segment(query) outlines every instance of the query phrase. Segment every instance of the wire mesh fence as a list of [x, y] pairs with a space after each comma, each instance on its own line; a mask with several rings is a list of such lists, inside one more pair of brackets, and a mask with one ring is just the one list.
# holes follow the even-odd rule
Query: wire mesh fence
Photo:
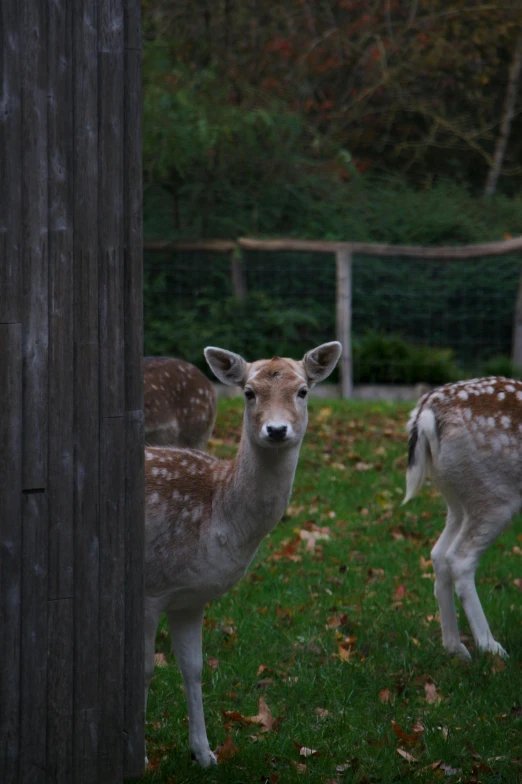
[[[487, 372], [493, 358], [504, 357], [499, 366], [508, 367], [512, 348], [513, 320], [522, 261], [520, 252], [504, 256], [451, 260], [354, 255], [352, 266], [352, 328], [353, 374], [355, 382], [392, 383], [440, 383], [451, 375], [467, 376]], [[229, 253], [155, 251], [145, 255], [145, 344], [147, 352], [179, 355], [204, 369], [202, 349], [207, 344], [222, 345], [251, 359], [276, 354], [297, 357], [316, 344], [336, 338], [336, 266], [334, 253], [242, 251], [242, 264], [246, 294], [241, 300], [235, 294]]]

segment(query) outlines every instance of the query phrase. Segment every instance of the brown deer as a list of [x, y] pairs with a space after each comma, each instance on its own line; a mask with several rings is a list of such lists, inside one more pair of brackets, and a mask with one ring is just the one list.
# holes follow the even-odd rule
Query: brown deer
[[309, 351], [301, 361], [276, 357], [249, 363], [237, 354], [210, 346], [203, 351], [211, 368], [221, 383], [243, 387], [245, 402], [243, 429], [235, 460], [221, 460], [202, 452], [172, 448], [147, 448], [145, 454], [146, 493], [145, 598], [145, 702], [154, 667], [154, 641], [160, 614], [166, 611], [173, 649], [183, 676], [188, 705], [190, 746], [197, 761], [205, 767], [217, 762], [207, 740], [201, 689], [202, 653], [202, 623], [206, 603], [220, 597], [241, 579], [253, 558], [260, 543], [282, 517], [289, 500], [301, 445], [307, 426], [307, 391], [331, 373], [341, 353], [341, 344], [332, 341]]
[[475, 572], [481, 556], [507, 526], [522, 505], [522, 382], [502, 377], [487, 377], [442, 386], [423, 396], [412, 413], [408, 425], [410, 436], [405, 502], [417, 494], [429, 473], [448, 504], [446, 525], [431, 554], [435, 575], [435, 592], [439, 605], [443, 643], [447, 651], [463, 658], [470, 658], [469, 652], [460, 639], [453, 593], [454, 588], [465, 610], [476, 645], [479, 649], [505, 655], [505, 651], [492, 635], [475, 586]]
[[181, 359], [170, 357], [145, 357], [144, 362], [144, 389], [145, 435], [146, 445], [166, 445], [205, 450], [214, 426], [217, 408], [217, 395], [214, 385], [197, 367]]

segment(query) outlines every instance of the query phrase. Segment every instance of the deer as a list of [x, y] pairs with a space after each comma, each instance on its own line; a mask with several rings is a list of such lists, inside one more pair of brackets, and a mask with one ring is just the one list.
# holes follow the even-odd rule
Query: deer
[[144, 390], [145, 438], [147, 445], [162, 446], [166, 445], [205, 450], [215, 423], [217, 408], [217, 395], [214, 385], [196, 366], [179, 358], [169, 357], [145, 357], [144, 362]]
[[438, 602], [443, 645], [448, 653], [466, 659], [471, 658], [469, 651], [460, 640], [454, 597], [454, 589], [465, 611], [477, 649], [506, 657], [506, 651], [493, 636], [476, 590], [475, 573], [481, 556], [506, 528], [522, 503], [522, 381], [498, 376], [491, 376], [444, 385], [424, 395], [411, 413], [408, 424], [409, 446], [405, 503], [418, 493], [429, 474], [445, 499], [447, 512], [445, 528], [430, 553], [435, 575], [435, 595]]
[[205, 358], [216, 377], [224, 384], [242, 387], [245, 404], [242, 431], [236, 456], [233, 460], [219, 459], [201, 451], [180, 448], [154, 447], [145, 449], [145, 486], [146, 508], [145, 539], [145, 705], [154, 668], [154, 642], [160, 614], [166, 612], [173, 650], [184, 681], [189, 717], [189, 745], [196, 760], [203, 768], [217, 763], [209, 745], [204, 716], [201, 679], [202, 667], [202, 627], [206, 604], [222, 596], [243, 577], [263, 539], [281, 519], [289, 501], [301, 445], [308, 425], [307, 402], [309, 389], [332, 373], [341, 353], [341, 344], [333, 340], [308, 351], [300, 361], [278, 357], [249, 363], [236, 353], [213, 346], [204, 349]]

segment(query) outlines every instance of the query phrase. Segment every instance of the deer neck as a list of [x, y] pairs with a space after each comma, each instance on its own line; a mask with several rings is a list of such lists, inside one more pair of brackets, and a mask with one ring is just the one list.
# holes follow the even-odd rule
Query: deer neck
[[289, 500], [292, 488], [300, 450], [300, 443], [290, 447], [272, 448], [263, 447], [253, 441], [247, 432], [243, 431], [237, 455], [224, 492], [223, 505], [226, 519], [238, 544], [257, 546], [262, 539], [277, 523], [283, 515]]

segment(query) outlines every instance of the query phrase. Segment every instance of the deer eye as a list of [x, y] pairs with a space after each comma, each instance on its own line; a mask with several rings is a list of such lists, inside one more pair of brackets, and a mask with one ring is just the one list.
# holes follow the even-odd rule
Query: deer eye
[[247, 400], [254, 400], [255, 398], [255, 394], [251, 388], [246, 388], [244, 391], [244, 395]]
[[298, 397], [305, 399], [309, 391], [305, 388], [301, 388], [298, 392]]

